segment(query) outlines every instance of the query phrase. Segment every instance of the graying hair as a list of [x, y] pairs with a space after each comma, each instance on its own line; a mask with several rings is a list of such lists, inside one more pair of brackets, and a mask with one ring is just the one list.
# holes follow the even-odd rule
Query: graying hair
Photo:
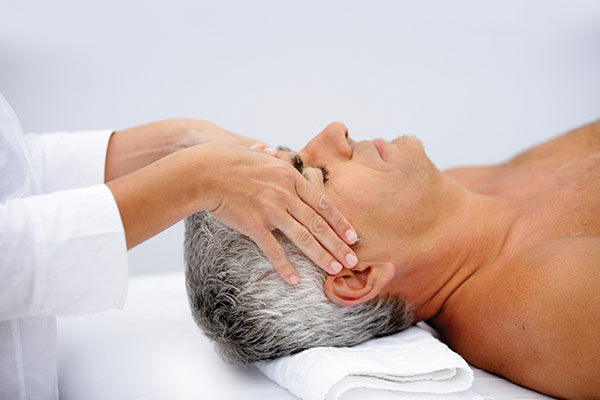
[[324, 272], [314, 264], [280, 233], [274, 232], [282, 245], [288, 258], [300, 275], [300, 283], [290, 286], [278, 275], [256, 244], [246, 236], [222, 224], [205, 211], [187, 218], [185, 222], [185, 240], [186, 286], [193, 318], [207, 336], [216, 344], [217, 350], [225, 361], [234, 365], [246, 365], [253, 362], [281, 357], [312, 347], [323, 346], [352, 346], [374, 337], [393, 333], [412, 325], [413, 319], [408, 303], [402, 298], [378, 298], [362, 304], [350, 307], [338, 306], [327, 298], [323, 290]]

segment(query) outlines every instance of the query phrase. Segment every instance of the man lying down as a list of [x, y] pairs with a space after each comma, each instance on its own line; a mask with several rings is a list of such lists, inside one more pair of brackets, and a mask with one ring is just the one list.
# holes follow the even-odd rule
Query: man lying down
[[195, 321], [216, 344], [224, 358], [239, 365], [278, 357], [316, 346], [350, 346], [380, 335], [391, 334], [419, 321], [426, 321], [438, 330], [445, 342], [472, 364], [540, 392], [563, 398], [600, 398], [600, 177], [600, 121], [565, 134], [527, 151], [502, 164], [484, 167], [463, 168], [440, 172], [427, 157], [418, 139], [403, 136], [393, 141], [353, 142], [342, 123], [331, 123], [298, 154], [279, 149], [276, 156], [293, 164], [306, 178], [326, 194], [359, 232], [358, 266], [328, 276], [283, 237], [279, 238], [302, 280], [296, 285], [285, 284], [253, 242], [202, 212], [187, 219], [185, 247], [188, 292]]

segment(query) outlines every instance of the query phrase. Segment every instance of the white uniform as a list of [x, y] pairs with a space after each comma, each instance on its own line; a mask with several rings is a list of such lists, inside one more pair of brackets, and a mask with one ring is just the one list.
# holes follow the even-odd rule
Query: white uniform
[[103, 184], [106, 151], [111, 131], [98, 131], [23, 135], [16, 116], [0, 93], [0, 399], [58, 399], [56, 360], [56, 317], [91, 313], [123, 306], [127, 290], [127, 261], [125, 235], [117, 205], [108, 187]]

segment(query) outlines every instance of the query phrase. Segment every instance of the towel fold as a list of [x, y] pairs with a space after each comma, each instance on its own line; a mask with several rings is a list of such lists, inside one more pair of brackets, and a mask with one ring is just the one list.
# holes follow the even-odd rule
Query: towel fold
[[416, 326], [396, 334], [371, 340], [356, 346], [348, 348], [322, 347], [309, 349], [293, 355], [270, 361], [256, 363], [257, 368], [275, 382], [303, 400], [347, 400], [371, 398], [384, 399], [481, 399], [477, 394], [470, 390], [473, 380], [473, 373], [465, 360], [436, 338], [428, 331]]

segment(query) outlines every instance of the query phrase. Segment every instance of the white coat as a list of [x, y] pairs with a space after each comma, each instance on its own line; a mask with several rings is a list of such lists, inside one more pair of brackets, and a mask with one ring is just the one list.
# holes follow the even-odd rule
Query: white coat
[[126, 297], [128, 276], [125, 234], [116, 203], [108, 187], [103, 184], [106, 152], [111, 131], [97, 131], [23, 135], [18, 120], [4, 98], [0, 93], [0, 399], [58, 399], [58, 387], [56, 360], [56, 316], [68, 316], [92, 313], [122, 306]]

